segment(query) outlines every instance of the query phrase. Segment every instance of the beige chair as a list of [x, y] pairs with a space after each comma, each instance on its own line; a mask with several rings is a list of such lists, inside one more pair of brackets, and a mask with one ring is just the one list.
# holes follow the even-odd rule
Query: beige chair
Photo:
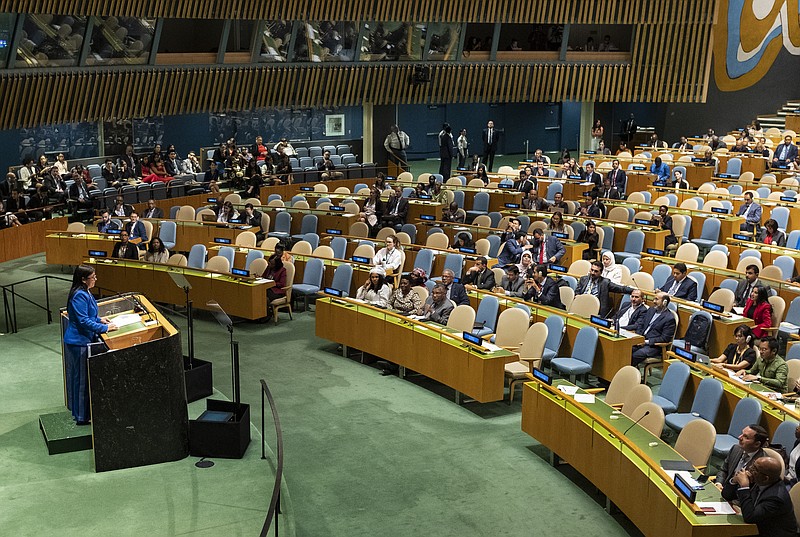
[[461, 187], [462, 183], [460, 179], [456, 177], [453, 177], [446, 180], [445, 185], [450, 186], [456, 186]]
[[772, 309], [772, 326], [770, 330], [772, 332], [776, 332], [780, 323], [783, 322], [786, 306], [785, 300], [779, 296], [770, 296], [768, 299]]
[[652, 401], [652, 392], [650, 388], [647, 384], [639, 384], [632, 388], [625, 398], [625, 402], [621, 408], [621, 412], [625, 415], [630, 417], [630, 416], [637, 407], [644, 403]]
[[661, 196], [657, 198], [651, 203], [654, 205], [660, 206], [661, 205], [665, 205], [669, 206], [669, 200], [670, 199], [665, 196]]
[[775, 191], [768, 194], [767, 199], [773, 201], [780, 201], [781, 199], [784, 195], [784, 193], [780, 191]]
[[698, 201], [692, 198], [688, 198], [690, 199], [686, 199], [680, 203], [680, 208], [692, 210], [698, 210]]
[[633, 286], [639, 289], [647, 291], [654, 291], [655, 287], [654, 280], [651, 274], [644, 272], [640, 271], [631, 275], [631, 279], [634, 284]]
[[337, 187], [334, 191], [334, 193], [341, 194], [351, 194], [351, 192], [349, 188], [345, 186], [339, 186], [341, 187]]
[[628, 210], [624, 207], [612, 207], [608, 213], [607, 218], [609, 220], [621, 222], [630, 222], [630, 215]]
[[[609, 385], [608, 390], [604, 399], [605, 403], [611, 406], [620, 406], [624, 403], [628, 393], [636, 386], [641, 384], [641, 374], [638, 368], [628, 365], [626, 365], [616, 372]], [[603, 389], [587, 390], [588, 392], [599, 393]]]
[[490, 242], [485, 238], [481, 238], [476, 241], [475, 247], [477, 254], [481, 256], [488, 257], [491, 246]]
[[681, 431], [674, 447], [677, 452], [686, 459], [694, 466], [699, 469], [705, 468], [713, 449], [716, 438], [716, 431], [713, 424], [703, 419], [696, 419], [689, 422]]
[[693, 157], [691, 156], [693, 155], [683, 155], [678, 158], [677, 162], [691, 162]]
[[786, 361], [788, 369], [788, 382], [787, 384], [790, 390], [794, 387], [797, 380], [800, 380], [800, 359], [791, 359]]
[[249, 268], [250, 275], [254, 277], [261, 277], [267, 269], [268, 265], [268, 260], [264, 258], [257, 258], [252, 261]]
[[313, 249], [311, 244], [307, 241], [301, 240], [294, 244], [291, 250], [291, 254], [302, 255], [308, 255], [312, 254]]
[[329, 211], [333, 205], [331, 202], [323, 202], [316, 206], [316, 210], [323, 211]]
[[[659, 367], [663, 368], [664, 360], [667, 352], [671, 346], [675, 336], [675, 332], [673, 332], [673, 337], [669, 342], [663, 343], [659, 343], [655, 344], [662, 349], [662, 354], [661, 356], [646, 358], [642, 363], [644, 367], [643, 376], [643, 382], [646, 383], [646, 380], [651, 373], [653, 368]], [[671, 310], [668, 310], [673, 316], [675, 322], [676, 332], [679, 322], [678, 313]]]
[[693, 243], [690, 242], [682, 244], [676, 251], [675, 259], [678, 260], [691, 263], [696, 263], [699, 255], [699, 247]]
[[323, 258], [330, 259], [334, 259], [334, 253], [333, 249], [329, 246], [325, 245], [320, 245], [313, 251], [312, 255]]
[[622, 158], [632, 158], [632, 153], [628, 151], [623, 151], [618, 154], [617, 157]]
[[432, 174], [430, 173], [425, 172], [425, 173], [420, 174], [417, 179], [417, 184], [422, 184], [427, 187], [430, 178]]
[[370, 192], [371, 192], [369, 187], [365, 187], [367, 188], [362, 188], [357, 191], [356, 194], [360, 196], [369, 196]]
[[511, 350], [516, 350], [521, 344], [530, 325], [530, 318], [528, 314], [520, 308], [514, 307], [510, 307], [501, 312], [498, 318], [494, 343], [496, 345]]
[[629, 286], [635, 285], [631, 278], [631, 273], [629, 268], [624, 265], [620, 264], [616, 266], [618, 266], [621, 272], [621, 281], [622, 285]]
[[351, 236], [356, 237], [367, 238], [369, 235], [369, 228], [367, 224], [363, 222], [355, 222], [350, 226], [348, 234]]
[[203, 222], [203, 217], [204, 215], [208, 215], [213, 216], [215, 220], [216, 218], [216, 214], [212, 209], [208, 208], [204, 208], [197, 212], [197, 213], [194, 219], [199, 222]]
[[513, 400], [515, 388], [517, 384], [528, 380], [528, 373], [532, 372], [533, 368], [541, 366], [542, 357], [546, 340], [548, 336], [548, 327], [542, 322], [537, 322], [530, 326], [526, 332], [521, 345], [516, 353], [519, 355], [519, 361], [515, 362], [511, 362], [505, 365], [505, 378], [509, 380], [509, 405]]
[[357, 203], [353, 202], [349, 202], [344, 205], [344, 212], [347, 214], [357, 215], [360, 214], [361, 210]]
[[328, 187], [326, 184], [322, 183], [318, 183], [314, 185], [314, 192], [328, 192]]
[[269, 305], [272, 309], [272, 313], [275, 325], [278, 321], [278, 312], [282, 309], [288, 310], [290, 321], [292, 318], [291, 295], [295, 272], [295, 268], [293, 263], [284, 263], [284, 267], [286, 271], [286, 286], [282, 288], [285, 290], [285, 296], [271, 301]]
[[528, 230], [528, 235], [532, 234], [533, 231], [537, 229], [542, 229], [543, 231], [547, 229], [547, 225], [545, 222], [541, 221], [536, 221], [531, 223]]
[[230, 273], [230, 264], [227, 258], [219, 255], [210, 258], [205, 266], [206, 270], [223, 273]]
[[703, 206], [702, 210], [706, 212], [712, 212], [712, 209], [719, 209], [723, 208], [721, 201], [717, 200], [707, 200]]
[[181, 206], [176, 216], [176, 220], [185, 221], [195, 221], [195, 208], [189, 205], [185, 205]]
[[505, 270], [501, 268], [497, 267], [493, 267], [491, 270], [493, 271], [495, 278], [496, 285], [500, 287], [502, 280], [505, 275]]
[[169, 258], [167, 262], [168, 265], [179, 266], [183, 267], [188, 265], [188, 261], [186, 257], [182, 254], [172, 254]]
[[574, 290], [570, 287], [566, 285], [559, 287], [560, 300], [567, 310], [569, 310], [575, 297]]
[[755, 178], [754, 173], [751, 171], [745, 171], [740, 174], [739, 181], [741, 183], [753, 182]]
[[352, 255], [355, 257], [363, 257], [367, 258], [371, 260], [375, 257], [375, 250], [373, 246], [369, 244], [361, 244], [357, 246]]
[[759, 277], [764, 278], [776, 280], [780, 281], [783, 280], [783, 274], [781, 269], [775, 265], [766, 265], [760, 272]]
[[800, 521], [800, 483], [796, 483], [790, 490], [789, 493], [793, 508], [796, 520]]
[[425, 286], [415, 286], [412, 290], [416, 291], [420, 299], [423, 304], [427, 299], [429, 295], [429, 292]]
[[747, 256], [740, 260], [737, 265], [736, 272], [739, 272], [740, 274], [744, 274], [747, 266], [752, 264], [758, 266], [760, 271], [763, 267], [763, 263], [759, 258], [752, 256]]
[[281, 199], [274, 199], [270, 201], [269, 201], [267, 205], [269, 207], [285, 207], [285, 202]]
[[727, 312], [731, 311], [735, 303], [735, 297], [734, 292], [729, 289], [721, 288], [711, 292], [708, 298], [708, 302], [721, 305], [724, 309]]
[[235, 245], [242, 247], [251, 247], [251, 248], [256, 246], [257, 238], [255, 233], [248, 231], [243, 231], [236, 236]]
[[260, 227], [262, 232], [266, 234], [268, 231], [269, 233], [271, 223], [271, 219], [270, 215], [266, 213], [262, 213], [261, 220], [261, 225]]
[[[400, 244], [404, 246], [407, 246], [412, 244], [411, 238], [409, 234], [405, 232], [397, 232], [396, 236]], [[390, 231], [394, 231], [390, 228], [383, 228], [386, 229], [390, 229]]]
[[505, 166], [500, 166], [497, 172], [500, 175], [512, 175], [516, 176], [518, 175], [518, 171], [513, 168], [512, 166], [504, 165]]
[[310, 207], [308, 202], [304, 200], [299, 200], [293, 204], [292, 207], [298, 209], [309, 209]]
[[397, 181], [402, 182], [409, 182], [409, 183], [413, 182], [413, 176], [414, 175], [409, 172], [401, 172], [397, 177]]
[[707, 182], [701, 185], [698, 189], [699, 194], [700, 193], [710, 193], [715, 191], [716, 187], [717, 186], [713, 183]]
[[717, 195], [721, 197], [726, 197], [730, 196], [730, 193], [727, 188], [722, 187], [718, 187], [714, 190], [713, 194]]
[[476, 178], [469, 181], [468, 184], [469, 187], [478, 188], [482, 188], [485, 186], [482, 179]]
[[385, 228], [380, 229], [378, 233], [377, 232], [376, 240], [379, 241], [385, 241], [386, 238], [391, 235], [395, 234], [395, 230], [393, 228], [389, 227], [385, 227]]
[[[629, 418], [635, 422], [638, 421], [638, 425], [644, 428], [650, 432], [656, 437], [660, 437], [664, 427], [665, 421], [665, 416], [663, 410], [658, 404], [651, 402], [645, 402], [631, 412]], [[644, 415], [649, 412], [647, 416]]]
[[84, 223], [80, 222], [73, 222], [69, 224], [68, 223], [67, 230], [65, 231], [71, 232], [82, 233], [86, 232], [86, 228]]
[[785, 178], [780, 181], [780, 185], [792, 187], [797, 187], [800, 183], [795, 177], [789, 177]]
[[771, 448], [763, 448], [765, 455], [779, 462], [781, 467], [781, 473], [780, 471], [781, 480], [783, 480], [785, 476], [785, 463], [782, 456], [778, 452]]
[[567, 311], [573, 314], [587, 318], [589, 318], [593, 315], [598, 315], [600, 307], [599, 299], [595, 296], [590, 294], [576, 295], [567, 310]]
[[[148, 240], [142, 242], [146, 249], [149, 244], [152, 239], [154, 235], [154, 227], [152, 222], [148, 220], [140, 220], [143, 224], [145, 228], [145, 233]], [[139, 252], [142, 253], [144, 252]]]
[[775, 175], [771, 174], [764, 174], [760, 180], [759, 183], [761, 185], [774, 184], [778, 183]]
[[[634, 214], [634, 221], [637, 220], [648, 220], [648, 221], [652, 220], [653, 216], [653, 214], [647, 211], [641, 211]], [[660, 205], [660, 203], [657, 204]]]
[[588, 260], [579, 259], [572, 262], [568, 268], [568, 273], [581, 276], [588, 275], [591, 268], [591, 264]]
[[728, 261], [728, 257], [725, 252], [717, 250], [709, 252], [703, 259], [703, 264], [712, 266], [718, 268], [727, 268]]
[[443, 249], [447, 249], [449, 245], [449, 241], [448, 236], [444, 233], [434, 233], [427, 237], [426, 242], [426, 246], [434, 248]]
[[474, 325], [476, 313], [474, 309], [469, 305], [459, 305], [453, 309], [450, 315], [446, 327], [462, 332], [472, 332]]
[[491, 218], [487, 215], [479, 215], [474, 219], [472, 223], [474, 226], [487, 227], [491, 227]]
[[628, 201], [631, 203], [645, 203], [646, 199], [643, 193], [641, 192], [632, 192], [628, 197]]
[[678, 242], [667, 246], [667, 251], [670, 252], [675, 250], [683, 244], [683, 237], [686, 226], [690, 226], [691, 218], [687, 215], [673, 215], [673, 233]]
[[226, 196], [224, 200], [225, 202], [229, 202], [235, 205], [237, 205], [241, 204], [242, 200], [241, 196], [237, 193], [231, 193]]
[[275, 247], [280, 241], [280, 239], [276, 237], [267, 237], [262, 243], [260, 248], [271, 251], [274, 251]]
[[251, 204], [256, 208], [260, 207], [261, 205], [261, 201], [259, 198], [255, 198], [251, 197], [244, 200], [243, 204]]

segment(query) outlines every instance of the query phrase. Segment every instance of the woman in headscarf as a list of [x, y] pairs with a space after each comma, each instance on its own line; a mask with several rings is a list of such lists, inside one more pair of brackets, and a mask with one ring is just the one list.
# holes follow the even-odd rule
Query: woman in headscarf
[[614, 254], [607, 250], [602, 253], [601, 259], [603, 266], [602, 276], [617, 284], [621, 284], [622, 278], [622, 270], [615, 262]]

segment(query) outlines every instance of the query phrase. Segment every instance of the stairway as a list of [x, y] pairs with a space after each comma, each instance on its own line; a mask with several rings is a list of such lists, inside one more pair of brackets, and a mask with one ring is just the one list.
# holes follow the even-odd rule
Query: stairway
[[800, 109], [800, 100], [795, 100], [787, 101], [776, 114], [760, 115], [757, 118], [764, 130], [774, 127], [784, 131], [785, 127], [785, 118], [787, 114]]

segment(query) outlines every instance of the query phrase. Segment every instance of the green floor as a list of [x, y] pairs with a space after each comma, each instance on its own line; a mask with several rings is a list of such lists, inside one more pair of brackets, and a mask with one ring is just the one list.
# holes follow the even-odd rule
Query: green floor
[[[334, 344], [314, 337], [314, 313], [298, 313], [291, 322], [283, 314], [280, 324], [237, 323], [236, 337], [241, 343], [242, 399], [254, 405], [253, 422], [260, 423], [259, 378], [266, 378], [276, 398], [285, 436], [286, 476], [291, 501], [280, 531], [295, 529], [298, 536], [477, 536], [557, 534], [561, 536], [640, 535], [619, 513], [612, 518], [603, 509], [603, 497], [567, 466], [550, 467], [545, 449], [520, 430], [520, 406], [501, 403], [455, 405], [452, 391], [422, 377], [381, 377], [375, 368], [341, 356]], [[29, 307], [17, 305], [21, 334], [1, 336], [4, 357], [0, 358], [0, 492], [0, 526], [6, 535], [43, 535], [58, 532], [63, 535], [256, 535], [264, 514], [271, 484], [268, 463], [258, 460], [258, 443], [252, 444], [245, 461], [220, 461], [210, 470], [196, 470], [193, 459], [141, 469], [94, 474], [89, 452], [49, 457], [36, 426], [36, 414], [59, 409], [61, 386], [58, 329]], [[231, 396], [227, 334], [205, 313], [197, 321], [197, 356], [214, 361], [216, 388]], [[1, 265], [0, 281], [5, 283], [41, 274], [59, 274], [59, 268], [45, 266], [41, 255]]]

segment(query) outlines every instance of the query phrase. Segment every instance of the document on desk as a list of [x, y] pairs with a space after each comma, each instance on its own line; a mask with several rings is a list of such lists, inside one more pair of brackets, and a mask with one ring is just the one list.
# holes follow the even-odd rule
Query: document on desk
[[140, 315], [135, 313], [130, 314], [123, 314], [115, 316], [112, 320], [115, 325], [120, 328], [132, 324], [142, 321]]
[[587, 404], [594, 404], [596, 399], [594, 394], [579, 393], [574, 396], [575, 401], [580, 403]]
[[573, 397], [577, 394], [578, 388], [577, 386], [570, 386], [560, 385], [562, 386], [558, 386], [559, 391]]
[[728, 502], [696, 502], [696, 504], [705, 515], [733, 515], [738, 514]]

